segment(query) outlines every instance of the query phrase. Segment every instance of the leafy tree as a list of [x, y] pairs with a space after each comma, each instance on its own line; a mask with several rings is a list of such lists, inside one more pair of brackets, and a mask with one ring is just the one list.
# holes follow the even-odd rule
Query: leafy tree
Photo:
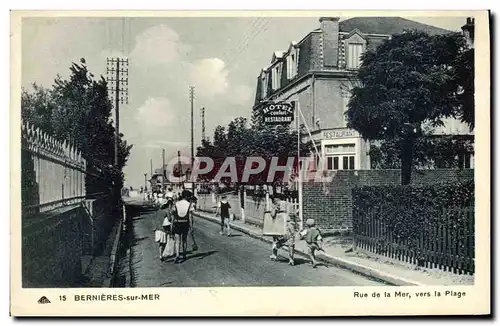
[[465, 39], [458, 33], [432, 36], [418, 31], [407, 31], [388, 40], [374, 50], [367, 51], [362, 58], [362, 64], [358, 72], [359, 84], [354, 86], [346, 114], [349, 128], [359, 131], [364, 138], [372, 141], [391, 142], [398, 149], [402, 172], [402, 184], [410, 183], [415, 151], [418, 140], [427, 133], [423, 126], [437, 127], [444, 125], [443, 118], [460, 116], [464, 109], [463, 100], [459, 93], [461, 70], [456, 66], [467, 49]]
[[123, 170], [132, 147], [123, 138], [123, 134], [119, 134], [118, 165], [114, 167], [114, 148], [115, 130], [111, 117], [112, 105], [109, 99], [106, 80], [102, 76], [97, 81], [88, 70], [85, 62], [82, 58], [80, 64], [73, 63], [70, 68], [71, 73], [67, 81], [58, 75], [55, 79], [52, 89], [46, 89], [34, 84], [32, 93], [23, 89], [22, 98], [22, 118], [37, 126], [54, 137], [61, 140], [72, 140], [88, 162], [87, 166], [90, 171], [95, 171], [97, 167], [103, 171], [102, 180], [94, 180], [89, 177], [87, 184], [87, 192], [91, 193], [104, 190], [110, 187], [113, 182], [118, 189], [123, 186]]
[[[241, 178], [246, 158], [252, 156], [257, 156], [262, 158], [268, 163], [265, 169], [261, 174], [250, 176], [249, 183], [256, 184], [263, 184], [267, 183], [267, 179], [269, 164], [273, 157], [278, 157], [278, 165], [286, 165], [288, 157], [297, 157], [297, 133], [286, 126], [268, 126], [261, 124], [249, 124], [246, 118], [240, 117], [230, 122], [227, 127], [219, 126], [214, 130], [213, 145], [209, 140], [202, 141], [202, 145], [198, 149], [197, 156], [202, 156], [211, 157], [214, 161], [215, 168], [211, 172], [199, 177], [210, 181], [217, 173], [219, 168], [227, 157], [235, 157], [237, 165], [237, 172], [239, 179]], [[301, 144], [301, 156], [306, 156], [309, 152], [309, 147], [305, 144]], [[283, 174], [277, 173], [273, 185], [274, 186], [282, 182]]]

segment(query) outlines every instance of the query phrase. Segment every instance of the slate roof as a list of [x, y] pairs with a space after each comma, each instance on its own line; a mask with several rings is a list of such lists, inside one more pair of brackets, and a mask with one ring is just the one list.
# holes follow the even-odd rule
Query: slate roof
[[363, 33], [368, 34], [380, 34], [389, 35], [400, 34], [406, 29], [416, 29], [427, 33], [431, 35], [444, 34], [452, 32], [448, 30], [406, 19], [399, 17], [356, 17], [348, 19], [339, 22], [339, 28], [340, 32], [349, 32], [357, 28]]

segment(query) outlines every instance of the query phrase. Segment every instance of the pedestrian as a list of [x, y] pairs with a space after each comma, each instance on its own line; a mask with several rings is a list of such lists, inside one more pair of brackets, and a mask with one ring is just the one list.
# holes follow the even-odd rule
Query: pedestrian
[[295, 262], [294, 259], [295, 235], [297, 227], [297, 218], [296, 214], [288, 214], [288, 204], [286, 201], [282, 201], [280, 195], [276, 194], [273, 199], [273, 206], [271, 210], [271, 215], [274, 219], [279, 214], [285, 215], [285, 221], [286, 225], [285, 230], [285, 235], [281, 236], [273, 236], [272, 251], [270, 258], [272, 260], [277, 260], [278, 250], [284, 246], [288, 247], [289, 265], [294, 266]]
[[220, 215], [221, 220], [220, 224], [221, 230], [218, 234], [223, 235], [224, 233], [224, 226], [226, 223], [227, 227], [227, 235], [231, 237], [230, 226], [230, 210], [231, 206], [227, 200], [227, 196], [223, 195], [217, 206], [216, 215]]
[[163, 261], [165, 257], [164, 258], [163, 253], [167, 244], [168, 238], [170, 237], [171, 231], [171, 227], [170, 216], [167, 214], [160, 214], [163, 216], [162, 221], [161, 227], [155, 229], [155, 241], [158, 243], [159, 247], [159, 258]]
[[308, 247], [308, 254], [312, 262], [314, 269], [318, 265], [316, 259], [315, 252], [318, 250], [323, 250], [320, 244], [323, 240], [321, 232], [315, 225], [315, 219], [306, 219], [306, 229], [301, 232], [300, 238], [305, 240]]
[[[192, 218], [190, 232], [191, 239], [193, 243], [192, 247], [192, 251], [197, 251], [198, 249], [198, 247], [195, 239], [194, 226], [194, 218]], [[190, 201], [192, 205], [191, 207], [191, 211], [196, 211], [197, 199], [197, 197], [192, 193], [190, 193]]]
[[193, 226], [193, 218], [191, 213], [192, 209], [192, 204], [189, 200], [190, 191], [182, 191], [179, 202], [178, 200], [173, 207], [172, 214], [172, 229], [174, 236], [175, 258], [174, 263], [179, 263], [181, 260], [180, 252], [181, 253], [180, 247], [182, 246], [182, 260], [186, 259], [187, 242], [187, 238], [189, 231]]

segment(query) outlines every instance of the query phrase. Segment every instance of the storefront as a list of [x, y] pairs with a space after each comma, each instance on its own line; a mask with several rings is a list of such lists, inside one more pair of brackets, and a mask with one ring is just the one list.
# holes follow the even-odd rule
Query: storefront
[[[310, 133], [318, 151], [325, 159], [325, 168], [330, 171], [339, 170], [366, 170], [370, 169], [369, 153], [369, 144], [361, 138], [358, 132], [345, 128], [335, 128], [331, 129], [319, 130]], [[303, 137], [303, 142], [307, 142], [311, 140], [308, 134], [306, 137]]]

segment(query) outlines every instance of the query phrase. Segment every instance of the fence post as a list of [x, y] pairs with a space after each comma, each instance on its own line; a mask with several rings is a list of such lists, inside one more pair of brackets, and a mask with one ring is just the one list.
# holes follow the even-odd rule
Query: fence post
[[245, 217], [246, 199], [246, 190], [243, 186], [242, 193], [239, 198], [240, 199], [241, 215], [241, 219], [244, 224], [245, 222]]

